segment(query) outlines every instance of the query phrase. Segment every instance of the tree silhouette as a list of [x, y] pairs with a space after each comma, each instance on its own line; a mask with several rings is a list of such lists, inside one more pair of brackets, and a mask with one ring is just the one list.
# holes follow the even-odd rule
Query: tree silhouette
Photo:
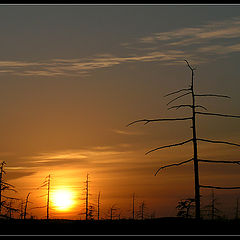
[[191, 217], [190, 210], [192, 208], [193, 208], [195, 203], [195, 199], [193, 198], [187, 198], [189, 199], [184, 199], [178, 202], [178, 204], [176, 208], [178, 209], [178, 211], [177, 216], [187, 218]]
[[[5, 195], [3, 195], [3, 192], [7, 190], [11, 191], [16, 192], [15, 187], [12, 185], [8, 183], [4, 180], [4, 175], [6, 175], [6, 171], [4, 169], [4, 165], [6, 165], [6, 162], [4, 161], [2, 161], [0, 168], [0, 216], [2, 213], [2, 207], [3, 207], [8, 210], [12, 208], [8, 206], [12, 204], [10, 203], [8, 203], [7, 200], [11, 201], [14, 200], [18, 200], [18, 199], [13, 197], [9, 197]], [[16, 209], [12, 209], [13, 211]]]
[[218, 218], [221, 217], [217, 214], [221, 212], [220, 211], [218, 208], [216, 208], [217, 203], [218, 204], [216, 200], [218, 200], [215, 197], [214, 190], [212, 189], [211, 203], [210, 204], [205, 206], [205, 208], [209, 210], [208, 216], [210, 216], [211, 220], [217, 219], [215, 218], [218, 217]]
[[176, 118], [171, 118], [149, 119], [143, 119], [134, 121], [128, 124], [127, 126], [142, 122], [146, 125], [146, 124], [154, 122], [173, 121], [186, 121], [191, 120], [192, 124], [192, 138], [181, 142], [159, 147], [145, 153], [148, 154], [157, 150], [173, 147], [180, 146], [190, 142], [192, 142], [193, 146], [193, 156], [191, 159], [177, 163], [164, 166], [161, 167], [156, 171], [155, 176], [162, 169], [174, 166], [179, 166], [187, 163], [193, 161], [194, 165], [195, 197], [195, 202], [196, 206], [195, 210], [195, 216], [198, 220], [200, 217], [200, 188], [225, 189], [240, 189], [240, 187], [224, 187], [205, 185], [199, 185], [199, 170], [198, 168], [199, 162], [216, 163], [239, 164], [240, 166], [240, 161], [219, 161], [203, 159], [198, 159], [198, 147], [197, 143], [200, 142], [217, 143], [230, 145], [240, 147], [240, 144], [233, 143], [225, 141], [214, 140], [199, 138], [197, 138], [196, 123], [196, 115], [213, 116], [233, 118], [240, 118], [240, 116], [207, 112], [197, 111], [198, 108], [208, 111], [206, 107], [201, 105], [196, 104], [196, 97], [211, 97], [230, 98], [229, 96], [209, 93], [205, 94], [196, 94], [194, 86], [194, 72], [196, 69], [191, 66], [187, 60], [185, 60], [186, 63], [191, 72], [191, 84], [188, 88], [184, 88], [170, 93], [164, 96], [166, 97], [181, 93], [184, 93], [169, 101], [167, 104], [168, 105], [185, 96], [191, 95], [192, 100], [192, 104], [185, 104], [175, 105], [168, 108], [169, 110], [171, 109], [190, 108], [192, 113], [190, 117]]

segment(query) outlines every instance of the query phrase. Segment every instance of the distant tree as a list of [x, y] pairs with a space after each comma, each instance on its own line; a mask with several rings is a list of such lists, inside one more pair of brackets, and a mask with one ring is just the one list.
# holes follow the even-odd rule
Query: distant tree
[[212, 220], [217, 219], [215, 218], [220, 218], [220, 213], [221, 211], [215, 206], [218, 204], [217, 200], [214, 195], [214, 190], [212, 190], [211, 200], [210, 204], [205, 206], [204, 209], [208, 210], [207, 211], [207, 217], [208, 215], [211, 219]]
[[92, 205], [90, 205], [88, 211], [88, 220], [94, 220], [95, 207]]
[[115, 204], [113, 204], [110, 209], [110, 220], [113, 220], [116, 216], [116, 211], [120, 209], [118, 208], [117, 208]]
[[4, 209], [5, 207], [7, 214], [6, 212], [7, 217], [11, 219], [13, 218], [13, 214], [19, 212], [19, 209], [13, 206], [13, 200], [11, 200], [7, 202], [4, 206]]
[[144, 220], [146, 216], [146, 205], [144, 201], [142, 201], [139, 206], [139, 211], [138, 209], [137, 216], [142, 220]]
[[195, 207], [195, 199], [193, 198], [187, 198], [189, 199], [184, 199], [178, 202], [178, 204], [176, 208], [178, 209], [177, 216], [186, 218], [190, 218], [193, 216], [190, 214], [190, 210]]
[[223, 189], [240, 189], [240, 186], [234, 187], [223, 187], [204, 185], [200, 185], [199, 180], [199, 162], [212, 163], [236, 164], [240, 165], [240, 161], [221, 161], [201, 159], [198, 156], [198, 142], [218, 143], [230, 145], [240, 147], [240, 144], [233, 143], [225, 141], [213, 140], [202, 138], [197, 137], [196, 115], [208, 116], [212, 116], [234, 118], [240, 118], [240, 116], [207, 112], [202, 111], [198, 111], [199, 108], [207, 111], [206, 107], [196, 103], [196, 99], [200, 97], [211, 97], [230, 98], [229, 96], [216, 94], [196, 94], [194, 87], [194, 74], [196, 69], [191, 66], [187, 60], [185, 60], [186, 63], [191, 72], [191, 84], [189, 87], [178, 90], [165, 95], [165, 97], [183, 93], [173, 99], [167, 103], [167, 105], [171, 104], [177, 100], [186, 96], [190, 95], [192, 100], [191, 104], [185, 104], [175, 105], [168, 108], [169, 110], [172, 109], [190, 108], [192, 114], [188, 117], [174, 118], [147, 119], [143, 119], [134, 121], [128, 124], [127, 126], [141, 122], [145, 122], [143, 123], [146, 124], [154, 122], [173, 121], [191, 121], [192, 138], [186, 140], [181, 142], [169, 145], [158, 147], [147, 152], [146, 154], [162, 149], [179, 146], [192, 142], [193, 146], [193, 157], [188, 160], [160, 167], [156, 172], [155, 175], [156, 176], [160, 170], [170, 167], [175, 166], [179, 166], [193, 161], [194, 169], [195, 195], [195, 216], [198, 220], [200, 217], [200, 188]]
[[236, 202], [235, 215], [235, 219], [238, 220], [239, 218], [239, 199], [237, 196]]

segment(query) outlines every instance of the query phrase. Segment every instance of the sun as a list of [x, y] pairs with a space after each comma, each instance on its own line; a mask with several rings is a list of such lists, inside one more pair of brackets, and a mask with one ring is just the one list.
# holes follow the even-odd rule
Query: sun
[[74, 203], [73, 197], [73, 193], [71, 191], [64, 189], [60, 189], [55, 191], [52, 193], [52, 202], [56, 210], [61, 211], [67, 211], [71, 208], [73, 207]]

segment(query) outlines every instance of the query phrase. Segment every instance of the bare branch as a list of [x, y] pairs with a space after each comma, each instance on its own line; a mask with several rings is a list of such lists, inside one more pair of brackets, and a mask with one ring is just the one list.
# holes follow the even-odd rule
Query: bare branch
[[47, 206], [41, 206], [39, 207], [32, 207], [31, 209], [44, 208]]
[[223, 187], [213, 186], [199, 185], [199, 187], [206, 188], [220, 189], [229, 189], [227, 190], [236, 189], [240, 189], [240, 187]]
[[168, 105], [178, 99], [189, 94], [191, 94], [191, 92], [187, 92], [189, 93], [186, 93], [175, 98], [166, 104]]
[[214, 143], [219, 143], [231, 145], [240, 147], [240, 144], [233, 143], [224, 141], [218, 141], [214, 140], [200, 139], [199, 138], [196, 140], [202, 141]]
[[7, 199], [16, 200], [21, 200], [18, 198], [10, 197], [2, 195], [2, 197], [3, 197]]
[[146, 155], [154, 151], [159, 150], [165, 148], [176, 146], [182, 145], [189, 142], [193, 140], [194, 139], [188, 139], [190, 140], [186, 140], [186, 141], [174, 144], [164, 146], [160, 147], [154, 149], [149, 151], [146, 153], [144, 154]]
[[145, 122], [144, 125], [148, 124], [149, 122], [164, 121], [175, 121], [188, 120], [193, 118], [191, 117], [188, 117], [184, 118], [174, 118], [158, 119], [147, 119], [137, 120], [128, 124], [127, 126], [126, 124], [127, 127], [136, 123], [141, 122]]
[[168, 109], [168, 110], [176, 108], [176, 110], [182, 107], [188, 107], [192, 108], [194, 106], [192, 105], [183, 104], [181, 105], [176, 105], [169, 108]]
[[226, 95], [210, 94], [195, 94], [195, 96], [201, 96], [199, 97], [204, 96], [217, 97], [232, 98]]
[[[173, 106], [169, 108], [168, 109], [168, 110], [176, 108], [176, 110], [177, 110], [182, 107], [188, 107], [193, 108], [193, 105], [187, 104], [181, 104], [183, 105], [179, 105]], [[201, 105], [196, 105], [195, 108], [199, 107], [204, 109], [206, 110], [208, 109]]]
[[183, 60], [187, 63], [188, 67], [192, 70], [191, 71], [197, 70], [193, 68], [192, 68], [188, 62], [187, 60]]
[[193, 160], [193, 158], [179, 163], [172, 164], [161, 167], [156, 171], [155, 176], [156, 176], [159, 171], [165, 168], [166, 168], [174, 166], [178, 166], [189, 162]]
[[196, 105], [195, 108], [199, 107], [205, 109], [207, 111], [209, 110], [205, 107], [201, 105]]
[[238, 161], [233, 161], [219, 160], [212, 160], [198, 159], [199, 162], [203, 162], [214, 163], [223, 163], [232, 164], [236, 164], [240, 165], [240, 160]]
[[196, 111], [195, 113], [198, 114], [209, 115], [216, 116], [229, 117], [236, 118], [240, 118], [240, 116], [236, 115], [232, 115], [224, 114], [213, 113], [199, 112]]
[[9, 187], [16, 188], [14, 186], [8, 183], [4, 182], [2, 182], [2, 185], [5, 185]]
[[165, 97], [178, 93], [184, 91], [189, 91], [192, 89], [190, 88], [183, 88], [185, 89], [180, 89], [180, 90], [169, 93], [163, 96]]

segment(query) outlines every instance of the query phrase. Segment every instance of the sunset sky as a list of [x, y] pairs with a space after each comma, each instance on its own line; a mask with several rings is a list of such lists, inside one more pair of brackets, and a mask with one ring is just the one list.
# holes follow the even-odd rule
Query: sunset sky
[[[183, 59], [187, 59], [197, 69], [195, 73], [195, 85], [197, 93], [210, 93], [230, 95], [231, 99], [210, 98], [198, 99], [210, 112], [240, 115], [240, 5], [59, 5], [0, 5], [1, 54], [0, 59], [0, 159], [6, 162], [6, 181], [14, 185], [18, 192], [11, 195], [24, 200], [30, 191], [29, 213], [40, 218], [46, 218], [46, 208], [34, 208], [46, 205], [45, 188], [37, 189], [50, 173], [52, 195], [59, 189], [71, 192], [72, 207], [62, 212], [54, 206], [54, 198], [50, 199], [50, 218], [60, 218], [83, 219], [86, 174], [89, 173], [90, 201], [96, 208], [98, 192], [101, 192], [101, 218], [107, 218], [112, 204], [119, 208], [122, 217], [131, 217], [132, 193], [136, 194], [136, 212], [140, 203], [144, 200], [149, 216], [154, 212], [156, 217], [176, 216], [176, 206], [178, 201], [184, 198], [194, 197], [193, 164], [189, 163], [183, 166], [166, 169], [154, 176], [157, 169], [164, 165], [186, 160], [192, 157], [192, 144], [161, 150], [145, 155], [147, 151], [157, 147], [183, 141], [191, 137], [190, 121], [153, 123], [145, 125], [141, 123], [126, 127], [132, 121], [144, 118], [185, 117], [191, 114], [189, 109], [167, 110], [170, 97], [163, 97], [167, 93], [190, 86], [191, 73]], [[204, 138], [240, 143], [239, 119], [197, 116], [197, 136]], [[239, 166], [235, 165], [200, 163], [200, 183], [204, 185], [229, 186], [240, 186]], [[207, 143], [199, 143], [199, 157], [206, 159], [221, 160], [240, 160], [239, 147]], [[237, 190], [216, 190], [215, 194], [219, 203], [218, 207], [229, 217], [233, 217], [236, 199], [240, 194]], [[209, 203], [211, 190], [201, 190], [203, 205]], [[190, 103], [191, 98], [187, 96], [175, 103]]]

